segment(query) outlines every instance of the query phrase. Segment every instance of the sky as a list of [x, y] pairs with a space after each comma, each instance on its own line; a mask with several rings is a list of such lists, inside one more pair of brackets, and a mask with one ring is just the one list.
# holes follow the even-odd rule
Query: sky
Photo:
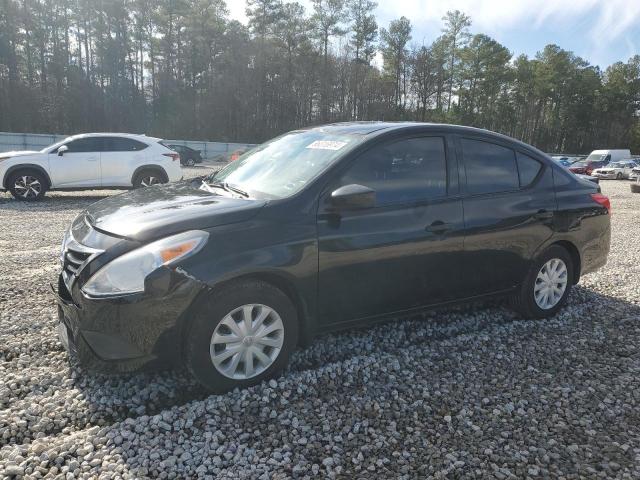
[[[626, 62], [633, 55], [640, 54], [640, 0], [378, 0], [376, 15], [379, 26], [387, 27], [390, 21], [401, 16], [409, 18], [413, 26], [412, 45], [430, 44], [441, 32], [442, 17], [446, 11], [458, 9], [472, 18], [471, 33], [484, 33], [494, 38], [516, 55], [523, 53], [531, 57], [547, 44], [554, 43], [567, 50], [572, 51], [592, 64], [605, 68], [616, 61]], [[226, 0], [231, 17], [246, 24], [246, 0]], [[298, 0], [310, 13], [312, 9], [310, 0]]]

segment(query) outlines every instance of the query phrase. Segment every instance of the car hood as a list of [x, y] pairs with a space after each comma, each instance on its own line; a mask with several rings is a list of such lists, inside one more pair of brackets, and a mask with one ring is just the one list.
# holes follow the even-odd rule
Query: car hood
[[36, 154], [40, 154], [42, 152], [36, 151], [30, 151], [24, 150], [26, 151], [16, 151], [0, 152], [0, 160], [10, 158], [14, 158], [20, 156], [32, 155]]
[[191, 181], [144, 188], [106, 198], [89, 206], [85, 213], [88, 223], [97, 230], [113, 235], [144, 242], [183, 231], [194, 229], [201, 229], [248, 220], [258, 212], [267, 202], [262, 200], [246, 199], [220, 195], [199, 188], [199, 181]]

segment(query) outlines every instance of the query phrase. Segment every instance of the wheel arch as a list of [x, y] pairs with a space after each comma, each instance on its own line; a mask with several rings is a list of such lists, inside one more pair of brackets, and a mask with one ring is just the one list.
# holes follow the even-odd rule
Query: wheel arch
[[12, 174], [18, 171], [23, 170], [35, 170], [43, 175], [47, 183], [47, 189], [51, 188], [52, 183], [50, 177], [48, 173], [41, 165], [33, 164], [18, 164], [12, 166], [8, 168], [4, 175], [2, 182], [2, 186], [4, 189], [8, 189], [7, 183]]
[[158, 172], [165, 182], [168, 182], [169, 177], [166, 171], [162, 166], [155, 164], [146, 164], [140, 166], [135, 169], [131, 177], [131, 184], [133, 185], [137, 176], [143, 171], [148, 170]]
[[[286, 276], [271, 272], [256, 272], [241, 275], [223, 280], [211, 287], [203, 288], [199, 295], [193, 301], [190, 308], [197, 308], [203, 298], [214, 292], [244, 281], [260, 281], [272, 285], [284, 293], [289, 299], [296, 310], [298, 323], [298, 338], [296, 343], [301, 346], [305, 346], [309, 344], [313, 337], [312, 328], [312, 320], [307, 303], [301, 293], [295, 286], [294, 282], [286, 278]], [[182, 332], [186, 331], [185, 327]]]
[[573, 265], [573, 284], [577, 284], [579, 281], [581, 273], [581, 256], [579, 250], [576, 245], [571, 242], [567, 240], [561, 240], [553, 243], [549, 246], [557, 245], [565, 249], [570, 254]]

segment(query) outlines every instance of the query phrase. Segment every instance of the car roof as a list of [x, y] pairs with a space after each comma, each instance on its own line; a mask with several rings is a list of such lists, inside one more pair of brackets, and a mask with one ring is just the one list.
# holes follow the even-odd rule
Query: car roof
[[472, 133], [485, 133], [495, 135], [501, 135], [490, 131], [473, 127], [450, 124], [433, 123], [425, 122], [407, 122], [401, 121], [397, 122], [383, 121], [358, 121], [354, 122], [339, 122], [310, 127], [301, 130], [314, 130], [339, 134], [358, 134], [367, 135], [375, 132], [407, 129], [419, 127], [438, 129], [448, 129]]
[[112, 132], [95, 132], [91, 133], [86, 133], [74, 135], [66, 138], [69, 139], [74, 139], [96, 137], [121, 137], [135, 139], [147, 143], [151, 143], [161, 141], [162, 139], [156, 137], [152, 137], [141, 134], [122, 133]]
[[532, 146], [511, 137], [496, 132], [474, 127], [451, 124], [447, 124], [423, 122], [396, 122], [374, 121], [359, 121], [357, 122], [341, 122], [309, 127], [298, 131], [305, 131], [314, 130], [327, 133], [340, 134], [378, 135], [393, 131], [418, 129], [431, 130], [443, 130], [449, 133], [454, 133], [472, 135], [484, 135], [505, 141], [510, 143], [514, 143], [526, 149], [532, 150], [547, 157], [547, 154]]

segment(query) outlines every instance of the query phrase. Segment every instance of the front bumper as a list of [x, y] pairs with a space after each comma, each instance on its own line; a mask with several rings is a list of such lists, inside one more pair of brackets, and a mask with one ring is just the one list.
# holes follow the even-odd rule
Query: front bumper
[[606, 173], [592, 172], [591, 176], [593, 176], [602, 179], [615, 179], [617, 178], [617, 174], [615, 173]]
[[118, 373], [151, 367], [177, 366], [181, 361], [183, 331], [186, 321], [186, 313], [203, 286], [193, 279], [169, 269], [160, 268], [148, 282], [148, 288], [144, 293], [119, 297], [94, 299], [86, 296], [75, 286], [69, 292], [60, 274], [57, 288], [54, 292], [58, 306], [59, 330], [60, 339], [65, 347], [83, 366], [93, 370]]

